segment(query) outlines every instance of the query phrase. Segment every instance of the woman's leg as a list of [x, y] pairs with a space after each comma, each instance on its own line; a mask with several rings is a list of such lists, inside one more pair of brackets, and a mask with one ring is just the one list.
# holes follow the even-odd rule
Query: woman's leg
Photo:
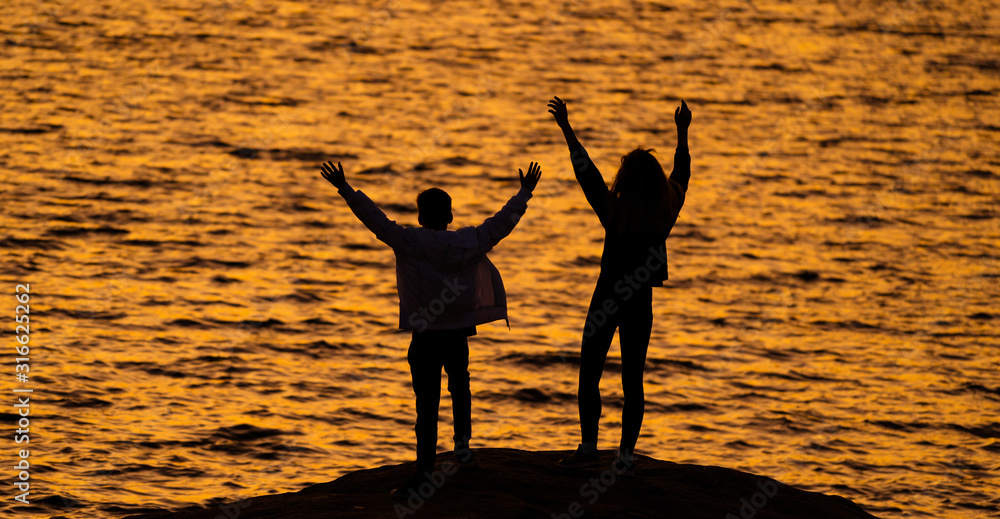
[[599, 281], [592, 298], [584, 330], [582, 342], [578, 392], [578, 401], [583, 443], [597, 442], [599, 425], [602, 407], [599, 385], [612, 339], [620, 316], [620, 310], [613, 296], [613, 291], [609, 290]]
[[640, 431], [644, 413], [644, 401], [643, 374], [652, 324], [651, 295], [651, 288], [647, 287], [637, 291], [624, 310], [619, 330], [622, 365], [622, 384], [624, 396], [624, 403], [622, 415], [622, 434], [620, 450], [631, 454], [634, 450]]

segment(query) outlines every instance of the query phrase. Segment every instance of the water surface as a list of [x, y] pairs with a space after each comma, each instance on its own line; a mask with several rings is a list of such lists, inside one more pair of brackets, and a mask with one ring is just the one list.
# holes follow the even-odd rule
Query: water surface
[[[1000, 188], [1000, 25], [996, 2], [703, 2], [384, 2], [127, 0], [115, 3], [5, 1], [0, 81], [1, 279], [10, 292], [18, 281], [32, 286], [32, 499], [40, 512], [79, 519], [295, 490], [358, 469], [413, 460], [412, 396], [405, 356], [409, 335], [398, 330], [393, 254], [364, 229], [317, 171], [321, 160], [341, 160], [354, 187], [364, 190], [400, 223], [416, 225], [415, 195], [429, 186], [443, 187], [454, 197], [456, 226], [479, 224], [517, 191], [517, 169], [539, 160], [543, 179], [518, 228], [490, 254], [508, 288], [511, 327], [485, 324], [471, 343], [475, 446], [568, 450], [577, 443], [576, 361], [586, 308], [597, 274], [603, 234], [573, 177], [567, 150], [544, 104], [554, 94], [566, 99], [579, 136], [609, 181], [620, 156], [637, 144], [653, 146], [668, 169], [675, 140], [672, 111], [683, 97], [694, 112], [690, 141], [693, 175], [685, 207], [668, 243], [671, 281], [654, 295], [654, 325], [646, 371], [647, 412], [638, 452], [675, 462], [720, 465], [762, 474], [802, 488], [846, 496], [880, 517], [983, 517], [1000, 511], [1000, 380], [998, 192]], [[621, 394], [616, 340], [606, 370], [602, 448], [617, 446]], [[450, 451], [450, 411], [443, 411], [440, 448]]]

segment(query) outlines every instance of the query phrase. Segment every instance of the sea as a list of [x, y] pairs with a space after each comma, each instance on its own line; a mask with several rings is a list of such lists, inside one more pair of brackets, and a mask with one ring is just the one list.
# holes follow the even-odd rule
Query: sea
[[[319, 171], [324, 161], [341, 162], [348, 180], [401, 225], [417, 226], [415, 195], [432, 186], [452, 196], [455, 228], [480, 224], [518, 191], [518, 170], [539, 161], [542, 178], [515, 230], [489, 253], [508, 290], [509, 320], [481, 325], [470, 340], [474, 447], [571, 450], [580, 442], [576, 395], [580, 344], [603, 244], [604, 232], [575, 179], [567, 147], [545, 104], [555, 95], [565, 100], [578, 136], [609, 184], [626, 152], [645, 144], [670, 172], [676, 140], [673, 113], [683, 99], [691, 109], [692, 182], [668, 242], [669, 280], [653, 296], [654, 321], [645, 372], [646, 413], [636, 453], [679, 463], [723, 466], [774, 478], [799, 488], [846, 497], [880, 518], [979, 518], [1000, 516], [1000, 5], [997, 1], [540, 0], [229, 0], [5, 0], [0, 9], [0, 310], [5, 317], [2, 471], [4, 513], [67, 518], [103, 518], [294, 491], [353, 471], [414, 460], [414, 399], [406, 357], [410, 333], [399, 329], [394, 253], [362, 225]], [[616, 449], [621, 429], [620, 352], [615, 338], [602, 382], [604, 405], [599, 448]], [[443, 389], [439, 451], [452, 450], [450, 398]]]

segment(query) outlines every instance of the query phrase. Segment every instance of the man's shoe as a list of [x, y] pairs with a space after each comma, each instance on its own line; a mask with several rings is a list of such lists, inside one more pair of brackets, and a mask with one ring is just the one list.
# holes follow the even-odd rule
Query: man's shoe
[[564, 468], [598, 468], [599, 464], [599, 451], [595, 449], [588, 453], [584, 453], [582, 443], [573, 454], [566, 458], [559, 460], [558, 465]]
[[427, 478], [418, 474], [416, 474], [411, 476], [403, 482], [401, 486], [392, 490], [391, 495], [393, 499], [407, 499], [411, 494], [411, 490], [419, 494], [419, 486], [427, 481]]

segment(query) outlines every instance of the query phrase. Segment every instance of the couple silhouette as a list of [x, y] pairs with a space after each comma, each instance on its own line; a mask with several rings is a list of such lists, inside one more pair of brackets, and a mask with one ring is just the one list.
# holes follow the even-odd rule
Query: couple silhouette
[[[469, 445], [472, 435], [468, 337], [476, 335], [476, 325], [507, 318], [506, 294], [500, 274], [486, 254], [513, 230], [523, 214], [542, 173], [539, 164], [531, 162], [526, 173], [519, 169], [520, 190], [494, 215], [477, 226], [448, 231], [453, 219], [450, 196], [438, 187], [425, 190], [417, 198], [419, 228], [407, 228], [393, 222], [362, 192], [351, 188], [340, 163], [321, 165], [322, 176], [336, 187], [358, 219], [395, 253], [400, 328], [413, 331], [407, 356], [416, 400], [417, 472], [392, 493], [400, 498], [434, 478], [442, 367], [448, 376], [448, 388], [453, 404], [455, 454], [460, 470], [480, 465]], [[567, 104], [556, 96], [547, 104], [567, 143], [576, 178], [606, 233], [599, 275], [585, 321], [581, 349], [578, 394], [581, 440], [575, 451], [558, 463], [568, 469], [590, 469], [599, 467], [598, 428], [602, 408], [599, 384], [615, 329], [619, 330], [624, 400], [621, 441], [611, 468], [622, 475], [634, 473], [634, 451], [644, 414], [643, 372], [652, 324], [652, 289], [667, 279], [666, 240], [684, 202], [690, 175], [690, 157], [686, 137], [692, 114], [683, 100], [674, 113], [678, 137], [672, 173], [667, 177], [652, 150], [640, 146], [624, 155], [610, 188], [569, 125]]]

